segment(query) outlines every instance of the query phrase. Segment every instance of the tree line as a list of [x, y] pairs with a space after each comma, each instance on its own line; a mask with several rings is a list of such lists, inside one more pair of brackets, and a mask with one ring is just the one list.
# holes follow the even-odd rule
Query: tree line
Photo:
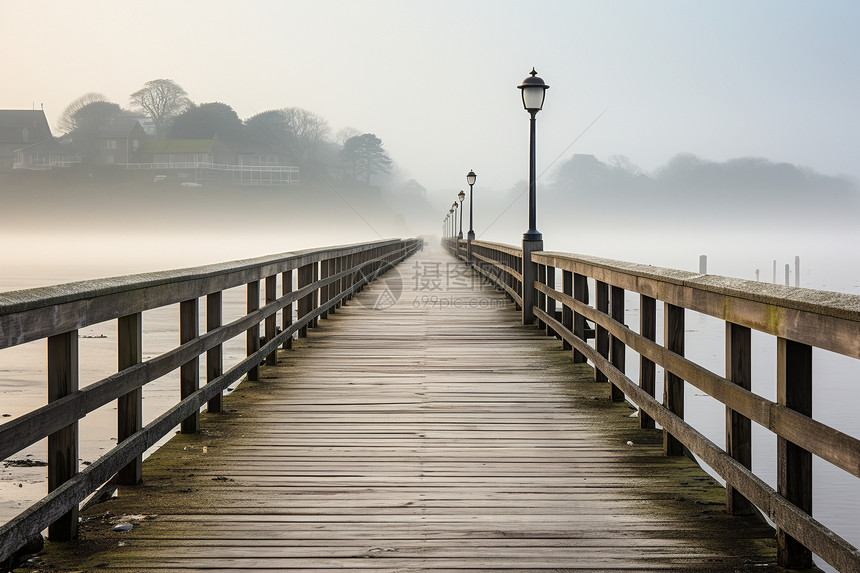
[[299, 107], [287, 107], [265, 111], [242, 120], [230, 105], [220, 102], [194, 103], [180, 85], [169, 79], [157, 79], [146, 82], [142, 88], [129, 95], [129, 108], [124, 108], [100, 93], [89, 92], [73, 101], [65, 108], [58, 121], [58, 128], [80, 146], [85, 154], [98, 144], [98, 134], [108, 125], [126, 119], [148, 120], [155, 138], [178, 140], [217, 138], [238, 148], [276, 154], [296, 162], [339, 173], [344, 177], [369, 184], [374, 175], [391, 173], [392, 161], [377, 135], [347, 127], [336, 133], [333, 141], [329, 124], [324, 117]]

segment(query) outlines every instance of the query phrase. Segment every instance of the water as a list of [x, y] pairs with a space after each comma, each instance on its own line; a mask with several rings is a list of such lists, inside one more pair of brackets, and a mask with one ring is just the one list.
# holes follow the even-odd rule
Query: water
[[[782, 282], [784, 264], [791, 263], [791, 281], [794, 285], [794, 255], [801, 254], [801, 286], [860, 294], [860, 255], [831, 248], [847, 242], [842, 238], [835, 242], [802, 233], [769, 242], [701, 236], [685, 245], [658, 234], [645, 234], [645, 241], [613, 243], [605, 237], [587, 234], [577, 239], [548, 240], [554, 234], [545, 232], [547, 249], [591, 254], [694, 271], [698, 270], [699, 254], [708, 254], [709, 273], [754, 279], [756, 268], [765, 282], [771, 282], [772, 260], [777, 258], [778, 282]], [[173, 248], [176, 238], [148, 238], [147, 249], [111, 242], [111, 249], [95, 248], [103, 239], [78, 236], [59, 253], [53, 247], [33, 255], [33, 242], [27, 242], [28, 257], [13, 258], [12, 253], [21, 253], [22, 239], [15, 236], [11, 248], [0, 256], [4, 273], [0, 277], [0, 292], [98, 277], [197, 265], [271, 253], [249, 243], [230, 242], [213, 251], [210, 241], [184, 242], [182, 250]], [[860, 436], [860, 394], [855, 390], [860, 379], [860, 361], [815, 349], [814, 354], [814, 417], [854, 437]], [[0, 351], [0, 413], [2, 422], [45, 404], [45, 341], [39, 341]], [[817, 519], [856, 546], [860, 545], [860, 480], [815, 457], [813, 510]], [[80, 383], [82, 387], [116, 372], [116, 322], [109, 322], [84, 328], [80, 333]], [[0, 466], [0, 523], [5, 522], [46, 493], [45, 467], [21, 468]], [[724, 374], [724, 322], [688, 310], [686, 321], [686, 355], [717, 374]], [[92, 461], [116, 444], [115, 404], [109, 404], [85, 417], [80, 424], [82, 464]], [[725, 406], [687, 384], [685, 391], [686, 418], [715, 443], [724, 447]], [[178, 345], [179, 309], [176, 305], [144, 312], [144, 360]], [[753, 331], [753, 391], [775, 401], [776, 375], [776, 339]], [[144, 387], [144, 424], [149, 422], [179, 399], [178, 371]], [[770, 432], [753, 424], [753, 471], [771, 486], [776, 486], [776, 439]], [[244, 287], [224, 292], [224, 322], [244, 314], [245, 300]], [[245, 354], [243, 335], [225, 344], [225, 368], [239, 361]], [[628, 292], [626, 303], [626, 323], [638, 332], [638, 296]], [[311, 236], [284, 242], [281, 251], [331, 244]], [[45, 460], [44, 440], [15, 455], [11, 459]], [[638, 380], [638, 355], [628, 350], [627, 371], [629, 378]], [[91, 245], [85, 261], [69, 255], [80, 253], [83, 244]], [[658, 304], [658, 341], [662, 338], [662, 305]], [[662, 370], [657, 371], [657, 396], [661, 395]], [[511, 237], [486, 238], [514, 244]], [[201, 309], [201, 332], [205, 331], [205, 312]], [[134, 257], [120, 256], [136, 248]]]

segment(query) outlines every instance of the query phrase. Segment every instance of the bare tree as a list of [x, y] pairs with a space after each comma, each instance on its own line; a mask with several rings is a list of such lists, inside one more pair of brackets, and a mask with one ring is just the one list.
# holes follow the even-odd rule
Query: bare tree
[[148, 82], [139, 90], [130, 95], [130, 102], [134, 109], [139, 110], [147, 114], [152, 120], [156, 130], [157, 137], [164, 138], [164, 130], [173, 118], [183, 112], [191, 103], [186, 91], [174, 81], [167, 79], [156, 79]]
[[81, 128], [80, 121], [82, 118], [81, 110], [95, 103], [110, 103], [108, 98], [103, 94], [95, 92], [88, 92], [73, 101], [67, 106], [59, 117], [57, 125], [58, 129], [66, 133], [70, 133]]
[[330, 129], [326, 119], [305, 109], [294, 107], [283, 109], [286, 123], [294, 135], [297, 146], [297, 151], [299, 155], [310, 160], [314, 159], [319, 144], [326, 140]]
[[360, 135], [364, 132], [352, 127], [344, 127], [337, 132], [335, 136], [337, 142], [342, 146], [344, 146], [347, 140], [358, 135]]

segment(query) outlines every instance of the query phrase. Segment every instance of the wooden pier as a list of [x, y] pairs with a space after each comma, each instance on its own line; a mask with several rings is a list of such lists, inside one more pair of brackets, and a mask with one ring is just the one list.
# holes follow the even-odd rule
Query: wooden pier
[[[144, 462], [142, 484], [120, 487], [118, 496], [84, 511], [77, 541], [48, 544], [39, 567], [53, 571], [304, 571], [333, 569], [387, 571], [648, 571], [652, 570], [777, 571], [774, 529], [751, 516], [730, 516], [724, 511], [725, 490], [685, 456], [665, 457], [660, 432], [642, 428], [628, 403], [610, 401], [607, 382], [596, 382], [592, 366], [572, 361], [572, 352], [543, 330], [523, 326], [513, 303], [436, 247], [407, 260], [312, 328], [289, 349], [279, 349], [277, 364], [261, 365], [257, 381], [244, 381], [224, 401], [221, 413], [201, 414], [199, 433], [179, 434]], [[117, 525], [132, 525], [131, 531], [113, 531]]]
[[[0, 461], [47, 437], [48, 495], [0, 527], [0, 565], [47, 528], [49, 542], [27, 569], [58, 571], [314, 571], [338, 569], [388, 571], [773, 571], [810, 569], [814, 553], [842, 573], [860, 573], [860, 551], [812, 515], [812, 456], [860, 478], [860, 440], [813, 417], [812, 351], [816, 348], [860, 360], [860, 296], [771, 285], [567, 253], [525, 252], [517, 246], [444, 238], [442, 250], [418, 238], [326, 247], [192, 268], [0, 294], [0, 350], [40, 339], [47, 343], [47, 404], [0, 424]], [[78, 330], [116, 320], [118, 373], [80, 385]], [[714, 372], [684, 356], [686, 312], [705, 314], [725, 323], [725, 373]], [[115, 448], [81, 469], [78, 421], [90, 412], [116, 403], [119, 439]], [[689, 385], [726, 405], [726, 448], [708, 439], [684, 413], [684, 391]], [[143, 360], [144, 312], [171, 306], [177, 309], [177, 347]], [[751, 390], [751, 331], [771, 337], [776, 350], [775, 400]], [[752, 472], [752, 423], [776, 435], [776, 488]], [[178, 401], [145, 425], [141, 415], [142, 389], [165, 376], [177, 376]], [[224, 293], [241, 287], [247, 305], [237, 318], [223, 315]], [[246, 358], [225, 366], [223, 344], [237, 338], [245, 341]], [[628, 326], [626, 294], [638, 294], [638, 328]], [[624, 369], [628, 351], [639, 356], [638, 380], [631, 380]], [[180, 432], [143, 463], [142, 453], [178, 427]], [[724, 489], [694, 462], [692, 452], [727, 483]], [[663, 368], [663, 397], [655, 396], [657, 368]], [[659, 303], [663, 311], [662, 342], [657, 340]]]

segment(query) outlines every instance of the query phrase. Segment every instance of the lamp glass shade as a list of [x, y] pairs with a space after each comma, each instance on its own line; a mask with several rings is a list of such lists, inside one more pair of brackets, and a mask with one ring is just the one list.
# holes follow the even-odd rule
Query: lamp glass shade
[[471, 171], [467, 174], [466, 178], [467, 182], [469, 185], [473, 185], [476, 181], [476, 174], [472, 171]]
[[464, 191], [461, 190], [458, 194], [458, 198], [461, 203], [465, 200], [465, 195]]
[[528, 111], [539, 111], [542, 109], [545, 97], [546, 87], [545, 85], [534, 85], [532, 86], [526, 86], [522, 88], [522, 97], [524, 108]]

